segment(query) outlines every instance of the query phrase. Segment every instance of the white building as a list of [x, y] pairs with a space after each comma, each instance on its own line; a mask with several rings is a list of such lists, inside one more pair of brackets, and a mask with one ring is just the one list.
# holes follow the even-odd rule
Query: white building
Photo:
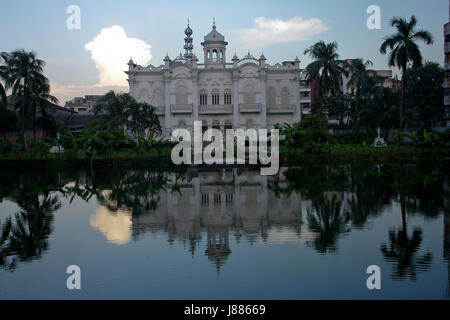
[[185, 54], [172, 60], [166, 55], [163, 65], [157, 66], [150, 65], [146, 67], [137, 65], [130, 58], [128, 76], [130, 94], [139, 101], [149, 103], [156, 107], [164, 133], [169, 134], [174, 128], [185, 128], [193, 130], [193, 122], [197, 120], [203, 121], [203, 126], [223, 129], [232, 128], [272, 128], [278, 123], [293, 123], [301, 120], [300, 103], [300, 62], [298, 58], [293, 61], [288, 61], [271, 65], [267, 64], [263, 54], [258, 60], [249, 53], [241, 59], [234, 55], [231, 62], [227, 62], [227, 43], [223, 35], [218, 32], [214, 23], [210, 33], [205, 36], [202, 44], [205, 63], [200, 63], [193, 51], [193, 32], [189, 25], [185, 31]]

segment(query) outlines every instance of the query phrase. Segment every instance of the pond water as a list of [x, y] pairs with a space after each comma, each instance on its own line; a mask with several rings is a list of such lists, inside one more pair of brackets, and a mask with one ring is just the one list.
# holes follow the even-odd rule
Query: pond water
[[[0, 222], [3, 232], [0, 249], [0, 299], [332, 299], [449, 299], [450, 267], [450, 194], [448, 186], [448, 163], [422, 163], [395, 165], [309, 165], [281, 168], [278, 176], [262, 177], [257, 170], [242, 168], [184, 169], [177, 172], [158, 170], [124, 170], [109, 168], [94, 171], [60, 170], [45, 170], [33, 172], [1, 172], [0, 177]], [[81, 269], [81, 290], [68, 290], [66, 268], [75, 264]], [[367, 266], [379, 265], [381, 273], [381, 290], [368, 290], [367, 285]]]

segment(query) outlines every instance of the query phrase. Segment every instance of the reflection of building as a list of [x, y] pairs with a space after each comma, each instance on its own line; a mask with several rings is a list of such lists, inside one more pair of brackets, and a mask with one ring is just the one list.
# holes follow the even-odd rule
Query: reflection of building
[[200, 63], [193, 51], [192, 29], [188, 26], [185, 32], [185, 53], [171, 60], [167, 54], [164, 60], [164, 64], [156, 67], [151, 65], [145, 67], [137, 65], [130, 59], [129, 63], [128, 78], [130, 94], [139, 101], [152, 104], [157, 110], [163, 132], [168, 133], [175, 128], [193, 129], [193, 122], [200, 120], [208, 127], [216, 127], [222, 130], [229, 128], [273, 128], [275, 124], [299, 122], [301, 117], [300, 110], [299, 82], [300, 78], [299, 59], [269, 65], [262, 54], [258, 60], [249, 53], [240, 60], [236, 55], [227, 63], [227, 43], [224, 36], [218, 32], [214, 23], [210, 33], [205, 36], [203, 44], [204, 62]]
[[443, 192], [444, 202], [444, 255], [444, 259], [447, 260], [448, 268], [448, 281], [447, 294], [447, 298], [450, 297], [450, 188], [449, 183], [447, 180], [444, 184]]
[[202, 230], [206, 231], [207, 236], [205, 253], [218, 269], [225, 263], [231, 253], [230, 242], [230, 234], [234, 235], [237, 242], [242, 238], [246, 239], [251, 243], [260, 239], [268, 239], [268, 229], [273, 226], [293, 229], [291, 233], [299, 235], [301, 220], [301, 197], [297, 195], [276, 197], [268, 188], [268, 177], [259, 175], [259, 171], [243, 171], [239, 169], [219, 169], [215, 170], [188, 172], [184, 178], [176, 180], [175, 175], [170, 176], [170, 185], [179, 184], [181, 193], [161, 190], [158, 195], [160, 199], [158, 208], [147, 213], [132, 215], [131, 233], [135, 238], [146, 232], [155, 233], [161, 231], [168, 232], [169, 242], [178, 241], [188, 243], [192, 255], [200, 243]]

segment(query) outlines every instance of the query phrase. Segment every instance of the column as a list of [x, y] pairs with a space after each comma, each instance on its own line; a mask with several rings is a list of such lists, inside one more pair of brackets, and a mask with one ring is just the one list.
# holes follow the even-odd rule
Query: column
[[165, 90], [165, 125], [166, 135], [170, 137], [171, 133], [171, 120], [170, 101], [170, 79], [166, 78], [165, 78], [164, 82]]
[[295, 93], [294, 98], [294, 122], [301, 122], [302, 112], [300, 105], [300, 75], [297, 75], [294, 79], [294, 89]]
[[233, 102], [233, 127], [238, 129], [239, 125], [239, 85], [238, 72], [234, 70], [233, 75], [233, 98], [232, 96]]
[[199, 99], [198, 80], [197, 75], [198, 74], [194, 73], [192, 81], [193, 87], [193, 100], [192, 98], [193, 104], [193, 121], [198, 121], [199, 119]]
[[260, 119], [261, 119], [260, 124], [260, 128], [267, 128], [267, 110], [266, 83], [266, 76], [265, 72], [262, 72], [261, 77], [260, 85], [261, 103], [262, 105]]

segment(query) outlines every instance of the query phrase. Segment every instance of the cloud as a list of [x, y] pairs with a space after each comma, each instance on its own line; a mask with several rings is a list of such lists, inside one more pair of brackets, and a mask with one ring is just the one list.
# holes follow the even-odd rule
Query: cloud
[[59, 105], [64, 106], [65, 102], [74, 98], [75, 97], [81, 97], [87, 95], [102, 95], [106, 94], [109, 90], [113, 90], [117, 92], [128, 92], [128, 85], [118, 86], [107, 86], [96, 84], [98, 85], [62, 85], [54, 82], [50, 83], [52, 95], [56, 96], [59, 101]]
[[133, 57], [134, 62], [144, 66], [149, 63], [152, 57], [151, 50], [151, 46], [142, 40], [135, 38], [129, 38], [124, 30], [121, 26], [115, 25], [113, 27], [102, 29], [98, 35], [90, 42], [85, 45], [85, 49], [90, 51], [92, 60], [94, 61], [99, 72], [99, 81], [98, 85], [103, 86], [126, 86], [126, 74], [123, 72], [128, 69], [127, 64], [130, 58]]
[[284, 43], [300, 41], [309, 39], [313, 36], [328, 30], [328, 28], [322, 20], [317, 18], [305, 19], [297, 16], [289, 20], [275, 19], [271, 19], [263, 17], [259, 17], [255, 19], [255, 25], [253, 28], [237, 30], [237, 39], [245, 43], [246, 46], [252, 48], [256, 48], [278, 43]]

